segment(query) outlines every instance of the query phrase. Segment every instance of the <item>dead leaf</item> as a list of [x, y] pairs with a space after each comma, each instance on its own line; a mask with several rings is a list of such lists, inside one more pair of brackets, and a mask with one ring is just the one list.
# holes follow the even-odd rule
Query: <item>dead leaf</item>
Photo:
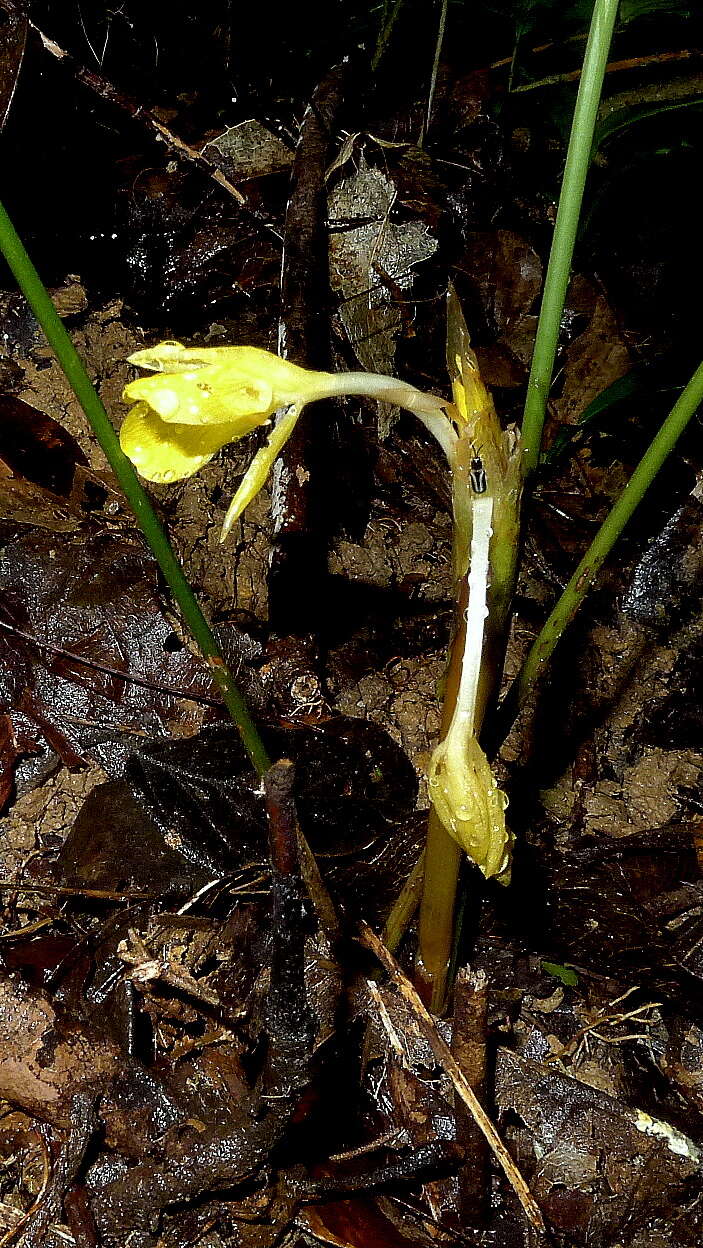
[[357, 172], [337, 183], [329, 192], [330, 268], [332, 288], [342, 299], [340, 314], [343, 325], [360, 363], [369, 371], [393, 374], [396, 340], [403, 327], [403, 311], [399, 301], [408, 299], [413, 280], [412, 268], [432, 257], [438, 245], [424, 223], [416, 220], [401, 222], [390, 220], [397, 193], [395, 186], [381, 170], [368, 164], [362, 151]]
[[45, 751], [48, 744], [70, 767], [92, 758], [98, 742], [117, 739], [122, 734], [159, 737], [194, 732], [203, 718], [197, 699], [217, 705], [218, 699], [204, 664], [186, 650], [163, 615], [156, 589], [154, 564], [135, 540], [98, 531], [56, 535], [36, 530], [7, 544], [0, 556], [0, 696], [15, 738], [32, 736], [37, 751]]

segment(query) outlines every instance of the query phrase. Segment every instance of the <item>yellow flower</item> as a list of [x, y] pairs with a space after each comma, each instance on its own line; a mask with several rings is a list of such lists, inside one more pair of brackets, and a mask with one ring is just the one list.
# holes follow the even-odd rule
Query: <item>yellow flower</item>
[[124, 400], [134, 404], [123, 423], [120, 435], [121, 448], [144, 479], [161, 484], [184, 479], [201, 469], [226, 443], [239, 439], [270, 420], [277, 411], [283, 411], [265, 446], [257, 452], [226, 515], [222, 538], [262, 486], [277, 454], [290, 436], [304, 405], [314, 400], [347, 394], [366, 395], [406, 407], [421, 418], [447, 450], [454, 432], [445, 413], [446, 401], [391, 378], [364, 373], [331, 374], [304, 369], [263, 349], [245, 346], [187, 348], [177, 342], [165, 342], [133, 354], [128, 361], [155, 373], [129, 383], [123, 393]]
[[129, 357], [130, 362], [155, 371], [156, 375], [137, 379], [125, 388], [123, 398], [135, 404], [122, 426], [120, 438], [122, 449], [145, 479], [160, 483], [177, 481], [195, 473], [227, 443], [244, 436], [270, 419], [278, 408], [308, 402], [325, 394], [327, 375], [309, 372], [262, 349], [251, 347], [186, 348], [175, 342], [167, 342]]

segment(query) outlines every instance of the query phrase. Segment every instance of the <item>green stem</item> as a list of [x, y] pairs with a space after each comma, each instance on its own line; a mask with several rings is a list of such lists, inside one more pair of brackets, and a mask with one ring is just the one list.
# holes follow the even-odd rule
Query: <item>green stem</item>
[[434, 99], [442, 52], [446, 31], [448, 8], [448, 0], [440, 0], [440, 12], [437, 35], [435, 45], [425, 117], [418, 143], [419, 148], [423, 147], [431, 122]]
[[444, 828], [433, 806], [430, 806], [425, 853], [425, 870], [418, 926], [418, 953], [415, 966], [414, 982], [423, 1000], [435, 1014], [441, 1013], [446, 1003], [448, 980], [455, 933], [454, 923], [458, 886], [463, 858], [463, 850]]
[[382, 935], [383, 941], [387, 948], [393, 953], [397, 950], [403, 937], [413, 918], [421, 899], [423, 887], [424, 865], [424, 849], [392, 907], [385, 922]]
[[57, 358], [121, 486], [155, 558], [192, 634], [208, 664], [255, 769], [261, 776], [270, 766], [266, 750], [222, 656], [220, 649], [147, 496], [130, 462], [123, 453], [104, 407], [62, 322], [4, 207], [0, 202], [0, 247], [23, 293]]
[[620, 496], [601, 525], [591, 544], [531, 647], [523, 666], [510, 689], [498, 713], [496, 739], [501, 740], [506, 734], [514, 718], [534, 688], [565, 629], [575, 616], [603, 563], [679, 438], [703, 401], [703, 363], [701, 363], [649, 446]]
[[586, 178], [591, 158], [593, 136], [604, 76], [619, 0], [595, 0], [573, 119], [554, 233], [535, 342], [524, 412], [522, 435], [526, 472], [530, 473], [537, 467], [561, 321], [570, 273]]

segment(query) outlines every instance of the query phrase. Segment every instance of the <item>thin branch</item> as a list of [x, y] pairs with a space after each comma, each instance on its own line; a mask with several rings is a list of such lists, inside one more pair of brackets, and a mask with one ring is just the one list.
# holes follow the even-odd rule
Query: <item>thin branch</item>
[[[113, 678], [156, 692], [172, 697], [211, 707], [220, 707], [222, 703], [221, 699], [197, 694], [154, 682], [135, 674], [117, 669], [94, 659], [89, 659], [47, 641], [41, 640], [30, 633], [0, 619], [0, 629], [22, 639], [38, 649], [55, 655], [85, 668], [103, 673]], [[70, 679], [67, 675], [62, 679]]]
[[546, 1228], [542, 1215], [526, 1182], [457, 1063], [449, 1048], [438, 1032], [435, 1022], [416, 991], [394, 958], [368, 925], [362, 922], [358, 939], [363, 946], [373, 952], [386, 970], [395, 986], [413, 1012], [420, 1030], [430, 1046], [435, 1059], [453, 1083], [456, 1092], [468, 1109], [485, 1138], [515, 1193], [531, 1225], [538, 1234], [546, 1236]]
[[29, 25], [39, 38], [45, 50], [71, 72], [75, 80], [105, 101], [115, 106], [148, 131], [155, 140], [163, 143], [176, 158], [194, 166], [224, 189], [261, 227], [281, 240], [280, 232], [266, 217], [250, 205], [242, 193], [209, 158], [183, 140], [160, 121], [152, 111], [140, 104], [138, 100], [119, 90], [106, 78], [83, 65], [47, 35], [34, 23], [30, 21]]

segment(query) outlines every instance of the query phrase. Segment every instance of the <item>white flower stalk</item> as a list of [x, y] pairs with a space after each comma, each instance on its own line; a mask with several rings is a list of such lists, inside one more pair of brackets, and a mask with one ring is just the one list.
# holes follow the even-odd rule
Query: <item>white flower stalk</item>
[[509, 879], [511, 836], [505, 824], [506, 796], [499, 788], [476, 736], [477, 699], [483, 652], [485, 622], [488, 612], [487, 599], [494, 500], [489, 491], [474, 496], [470, 505], [472, 529], [464, 650], [454, 713], [448, 731], [433, 753], [428, 773], [429, 792], [434, 808], [445, 829], [488, 878], [496, 875], [502, 883]]

